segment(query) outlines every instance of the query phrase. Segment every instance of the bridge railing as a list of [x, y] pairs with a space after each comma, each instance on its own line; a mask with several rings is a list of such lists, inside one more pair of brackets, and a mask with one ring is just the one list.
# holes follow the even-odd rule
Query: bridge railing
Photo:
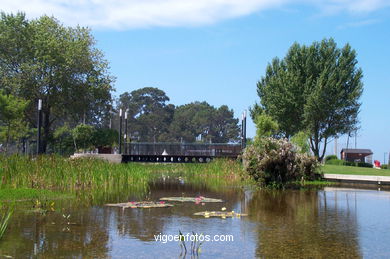
[[134, 155], [161, 155], [164, 153], [165, 155], [182, 156], [200, 156], [223, 157], [237, 157], [241, 152], [241, 144], [211, 143], [145, 143], [133, 142], [131, 143], [126, 143], [125, 154]]

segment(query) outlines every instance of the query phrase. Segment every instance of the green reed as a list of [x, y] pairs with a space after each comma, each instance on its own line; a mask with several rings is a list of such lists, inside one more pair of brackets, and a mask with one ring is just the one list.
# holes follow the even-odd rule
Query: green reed
[[122, 190], [130, 190], [143, 192], [147, 190], [148, 184], [151, 180], [158, 177], [162, 174], [179, 174], [185, 177], [187, 182], [203, 184], [214, 186], [239, 185], [242, 181], [242, 170], [241, 163], [231, 160], [218, 160], [205, 164], [144, 164], [140, 163], [114, 164], [105, 161], [94, 159], [70, 159], [57, 156], [53, 156], [45, 155], [37, 157], [31, 157], [14, 155], [12, 156], [0, 156], [0, 188], [26, 188], [43, 189], [67, 191], [80, 191], [87, 190], [91, 192], [103, 193], [118, 192]]
[[9, 208], [7, 211], [3, 212], [0, 218], [0, 239], [2, 239], [7, 228], [11, 217], [13, 213], [13, 208]]

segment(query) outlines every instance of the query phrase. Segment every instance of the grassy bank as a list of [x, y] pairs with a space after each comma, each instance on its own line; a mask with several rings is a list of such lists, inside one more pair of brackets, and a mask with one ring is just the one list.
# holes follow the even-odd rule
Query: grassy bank
[[329, 165], [324, 165], [322, 168], [323, 173], [326, 174], [338, 174], [359, 175], [364, 175], [383, 176], [390, 176], [390, 170], [388, 169], [378, 169], [359, 167], [349, 166]]
[[57, 191], [39, 189], [23, 188], [3, 188], [1, 189], [0, 190], [0, 201], [21, 201], [33, 199], [39, 200], [48, 199], [53, 200], [58, 199], [62, 199], [71, 198], [74, 196], [70, 194]]
[[89, 193], [94, 196], [98, 195], [102, 196], [117, 193], [145, 193], [148, 189], [149, 182], [165, 174], [184, 176], [186, 181], [195, 184], [203, 184], [213, 188], [231, 185], [238, 185], [242, 183], [241, 179], [242, 171], [241, 164], [235, 161], [227, 160], [218, 160], [205, 164], [143, 164], [139, 163], [117, 164], [112, 164], [104, 161], [91, 159], [80, 159], [72, 160], [57, 156], [41, 156], [36, 158], [32, 158], [24, 156], [0, 156], [0, 199], [9, 199], [13, 197], [16, 199], [23, 199], [27, 197], [35, 198], [40, 195], [50, 197], [59, 195], [59, 192], [80, 192]]

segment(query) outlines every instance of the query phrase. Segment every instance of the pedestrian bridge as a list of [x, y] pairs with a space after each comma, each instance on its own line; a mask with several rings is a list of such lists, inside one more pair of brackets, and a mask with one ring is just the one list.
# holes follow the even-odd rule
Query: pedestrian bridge
[[242, 144], [210, 143], [133, 143], [124, 143], [124, 151], [122, 154], [122, 162], [146, 162], [169, 163], [205, 163], [217, 158], [225, 158], [236, 159], [241, 154], [242, 148]]

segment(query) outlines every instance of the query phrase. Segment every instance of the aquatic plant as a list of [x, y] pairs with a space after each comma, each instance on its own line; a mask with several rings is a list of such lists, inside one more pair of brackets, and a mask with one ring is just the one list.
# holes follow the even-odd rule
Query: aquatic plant
[[[192, 259], [194, 256], [198, 257], [201, 249], [201, 246], [204, 242], [205, 238], [204, 234], [198, 234], [193, 231], [192, 232], [193, 237], [195, 237], [193, 241], [191, 241], [190, 250], [190, 254]], [[187, 252], [187, 248], [185, 240], [185, 236], [179, 229], [179, 244], [181, 248], [181, 252], [179, 258], [186, 258]]]
[[7, 228], [11, 217], [13, 213], [13, 207], [11, 207], [5, 212], [1, 215], [0, 222], [0, 240], [1, 240]]

